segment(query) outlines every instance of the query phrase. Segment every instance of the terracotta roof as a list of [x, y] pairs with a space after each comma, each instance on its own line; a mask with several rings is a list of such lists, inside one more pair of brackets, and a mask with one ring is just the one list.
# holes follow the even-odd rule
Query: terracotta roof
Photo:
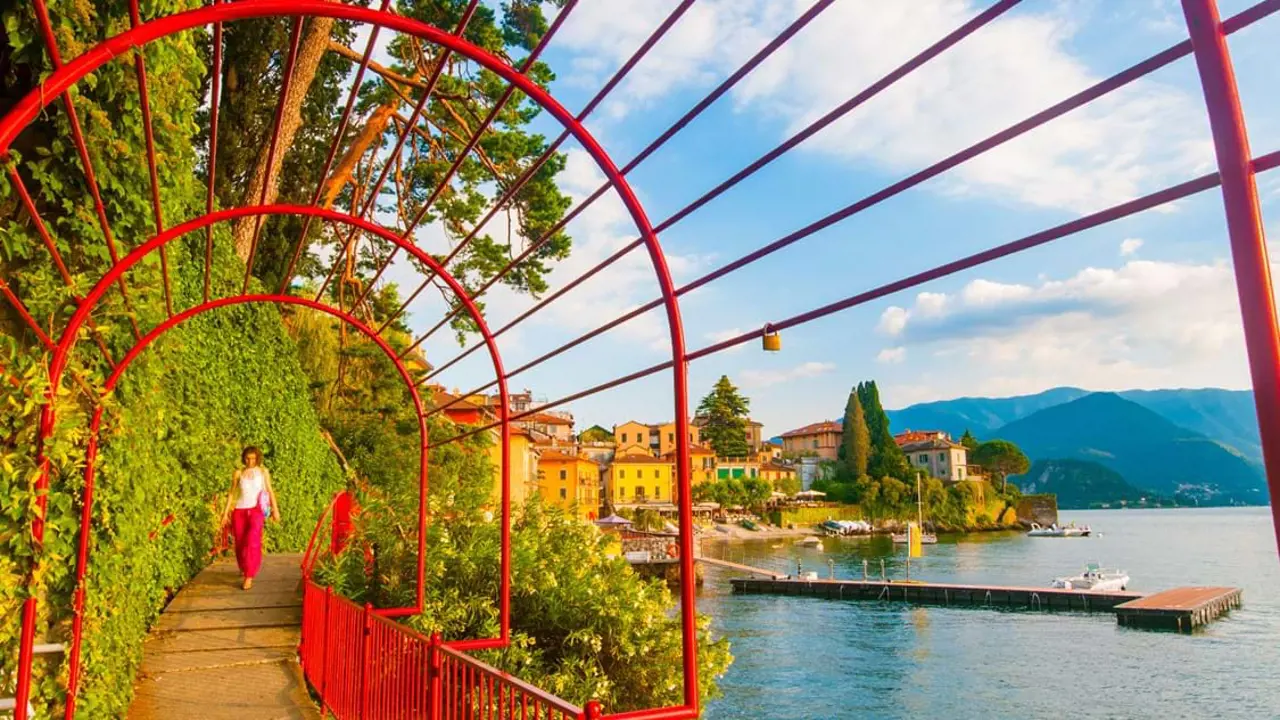
[[963, 445], [939, 438], [929, 438], [931, 439], [915, 442], [909, 442], [901, 446], [903, 452], [914, 452], [923, 450], [946, 449], [966, 449]]
[[612, 464], [670, 464], [670, 460], [649, 455], [627, 455], [623, 456], [615, 456]]
[[777, 463], [767, 463], [761, 466], [761, 471], [766, 470], [778, 472], [789, 472], [793, 473], [797, 470], [793, 466], [776, 464]]
[[566, 425], [571, 426], [574, 424], [572, 420], [556, 415], [548, 413], [537, 413], [525, 418], [521, 419], [526, 421], [554, 425]]
[[558, 449], [554, 449], [549, 446], [538, 445], [541, 450], [541, 459], [553, 461], [570, 461], [579, 460], [590, 461], [585, 458], [564, 452]]
[[812, 435], [830, 432], [839, 433], [843, 430], [839, 423], [832, 421], [823, 421], [815, 423], [781, 434], [782, 438]]
[[936, 430], [922, 431], [908, 429], [900, 433], [894, 434], [893, 438], [897, 444], [901, 446], [908, 443], [921, 442], [932, 439], [942, 437], [948, 438], [945, 432]]

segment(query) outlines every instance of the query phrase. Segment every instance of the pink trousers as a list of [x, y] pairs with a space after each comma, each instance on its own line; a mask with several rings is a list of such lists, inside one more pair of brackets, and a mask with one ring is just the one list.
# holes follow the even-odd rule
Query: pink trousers
[[264, 523], [264, 514], [258, 507], [234, 509], [232, 516], [232, 528], [237, 564], [242, 574], [249, 579], [255, 577], [260, 567], [262, 558], [262, 539]]

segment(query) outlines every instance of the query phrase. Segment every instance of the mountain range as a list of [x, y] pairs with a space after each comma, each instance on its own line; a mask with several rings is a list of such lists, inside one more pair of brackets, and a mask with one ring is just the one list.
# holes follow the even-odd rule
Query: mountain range
[[[967, 429], [980, 439], [1002, 438], [1017, 443], [1038, 466], [1017, 482], [1036, 484], [1038, 491], [1062, 492], [1063, 484], [1084, 482], [1090, 489], [1066, 492], [1072, 506], [1129, 501], [1135, 492], [1173, 498], [1182, 503], [1255, 504], [1267, 502], [1252, 392], [1213, 389], [1094, 392], [1064, 386], [1033, 395], [1005, 398], [968, 398], [920, 404], [888, 413], [893, 429], [940, 429], [957, 438]], [[1043, 464], [1050, 460], [1079, 461], [1090, 465]], [[1044, 490], [1044, 484], [1059, 486], [1059, 490]], [[1102, 471], [1119, 474], [1113, 478]]]

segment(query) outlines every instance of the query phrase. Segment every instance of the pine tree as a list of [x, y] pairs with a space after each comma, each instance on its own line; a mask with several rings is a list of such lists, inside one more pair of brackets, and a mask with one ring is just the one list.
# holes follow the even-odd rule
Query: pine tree
[[842, 441], [838, 451], [838, 457], [849, 479], [856, 479], [867, 474], [871, 450], [871, 442], [864, 411], [856, 389], [851, 389], [845, 411], [842, 432]]
[[980, 443], [967, 427], [959, 442], [971, 453], [979, 447]]
[[746, 418], [749, 407], [749, 400], [740, 394], [738, 390], [730, 381], [727, 376], [722, 376], [717, 382], [710, 393], [701, 400], [696, 414], [705, 420], [700, 432], [701, 438], [710, 445], [719, 457], [746, 457], [749, 453], [749, 448], [746, 438]]

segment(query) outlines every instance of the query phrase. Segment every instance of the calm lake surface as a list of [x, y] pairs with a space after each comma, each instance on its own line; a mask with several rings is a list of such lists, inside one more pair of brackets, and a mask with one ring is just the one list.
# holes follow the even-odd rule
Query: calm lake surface
[[[1061, 512], [1061, 521], [1089, 525], [1102, 536], [1076, 539], [1028, 538], [1016, 532], [942, 537], [911, 565], [913, 578], [950, 582], [1047, 586], [1054, 576], [1076, 574], [1089, 561], [1129, 571], [1132, 590], [1153, 591], [1184, 585], [1230, 585], [1244, 588], [1244, 607], [1191, 636], [1120, 628], [1113, 615], [942, 608], [773, 596], [734, 596], [728, 584], [730, 572], [708, 566], [698, 608], [712, 616], [715, 634], [729, 638], [736, 661], [720, 683], [725, 696], [711, 703], [705, 716], [711, 719], [914, 718], [1040, 718], [1073, 716], [1095, 718], [1280, 718], [1280, 563], [1268, 508]], [[882, 557], [892, 577], [902, 577], [905, 550], [885, 538], [825, 540], [825, 553], [792, 546], [791, 540], [723, 543], [720, 547], [758, 567], [795, 569], [795, 560], [826, 578], [832, 560], [837, 578], [859, 578], [866, 558], [877, 575]]]

